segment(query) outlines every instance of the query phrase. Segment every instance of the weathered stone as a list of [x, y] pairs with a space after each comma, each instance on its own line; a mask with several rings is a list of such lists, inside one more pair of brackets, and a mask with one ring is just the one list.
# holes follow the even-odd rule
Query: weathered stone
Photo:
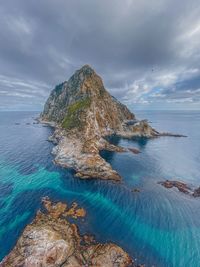
[[[111, 243], [102, 244], [98, 243], [90, 236], [81, 236], [76, 225], [71, 223], [62, 217], [68, 205], [60, 202], [54, 204], [47, 198], [43, 199], [44, 206], [47, 211], [47, 213], [38, 212], [33, 222], [26, 227], [13, 250], [3, 260], [0, 264], [1, 267], [56, 267], [54, 266], [61, 267], [80, 267], [84, 266], [93, 267], [113, 267], [117, 266], [121, 267], [130, 266], [130, 265], [135, 266], [128, 254], [123, 249], [116, 245]], [[74, 203], [71, 208], [75, 212], [81, 213], [82, 208], [78, 209], [78, 205]], [[72, 212], [72, 218], [74, 213]]]
[[200, 187], [199, 187], [195, 189], [193, 193], [193, 196], [196, 197], [200, 197]]
[[186, 193], [184, 194], [189, 194], [191, 190], [191, 189], [186, 183], [178, 181], [173, 181], [165, 180], [167, 181], [159, 182], [159, 184], [160, 184], [166, 188], [170, 189], [169, 188], [175, 187], [181, 192]]
[[129, 148], [129, 152], [130, 151], [135, 154], [138, 154], [142, 152], [138, 149], [136, 148], [135, 148]]
[[167, 181], [157, 182], [166, 188], [170, 189], [171, 188], [175, 187], [181, 192], [185, 194], [187, 194], [194, 197], [200, 197], [200, 187], [199, 187], [195, 189], [194, 189], [185, 183], [183, 182], [177, 181], [173, 181], [165, 180]]
[[141, 192], [140, 191], [140, 189], [138, 188], [133, 188], [131, 191], [135, 193]]
[[[76, 176], [83, 179], [94, 178], [109, 179], [119, 181], [122, 177], [99, 155], [99, 151], [104, 149], [109, 151], [124, 152], [129, 151], [127, 149], [110, 144], [103, 138], [113, 134], [126, 138], [131, 138], [136, 136], [150, 138], [160, 136], [160, 133], [151, 127], [146, 120], [139, 121], [135, 119], [135, 115], [129, 111], [127, 107], [118, 101], [108, 93], [104, 87], [102, 80], [89, 65], [85, 65], [79, 70], [67, 81], [57, 86], [51, 93], [45, 105], [44, 110], [40, 118], [41, 122], [56, 127], [54, 134], [49, 140], [58, 145], [52, 151], [55, 156], [54, 162], [64, 167], [72, 168], [77, 172]], [[135, 148], [129, 149], [134, 153], [140, 153]]]

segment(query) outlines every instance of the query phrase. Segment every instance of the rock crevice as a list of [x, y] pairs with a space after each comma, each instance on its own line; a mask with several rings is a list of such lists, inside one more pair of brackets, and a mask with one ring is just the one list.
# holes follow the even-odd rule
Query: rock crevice
[[44, 212], [39, 211], [32, 223], [27, 226], [24, 230], [16, 245], [10, 253], [3, 260], [0, 264], [1, 267], [34, 267], [38, 266], [45, 267], [80, 267], [84, 266], [93, 267], [122, 267], [135, 266], [132, 260], [124, 250], [118, 246], [112, 243], [107, 243], [103, 244], [96, 242], [92, 236], [84, 235], [80, 235], [77, 225], [68, 221], [69, 218], [73, 218], [84, 217], [86, 213], [83, 208], [78, 208], [77, 204], [73, 203], [71, 207], [67, 207], [67, 204], [59, 202], [55, 204], [51, 202], [47, 197], [43, 201], [46, 211]]

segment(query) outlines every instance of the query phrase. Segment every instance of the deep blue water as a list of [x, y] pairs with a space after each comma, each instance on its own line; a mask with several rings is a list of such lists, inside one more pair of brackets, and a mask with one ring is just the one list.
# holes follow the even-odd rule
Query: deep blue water
[[[137, 117], [149, 119], [154, 127], [159, 130], [185, 134], [187, 138], [164, 137], [150, 140], [112, 140], [124, 146], [137, 147], [143, 152], [137, 155], [130, 153], [101, 153], [123, 177], [123, 184], [115, 184], [111, 182], [97, 180], [83, 181], [73, 177], [71, 172], [56, 166], [52, 163], [52, 157], [50, 153], [53, 145], [46, 141], [52, 130], [39, 124], [33, 124], [35, 117], [39, 114], [32, 112], [0, 112], [0, 260], [8, 253], [14, 245], [25, 225], [31, 221], [40, 205], [40, 197], [48, 195], [54, 200], [60, 200], [68, 202], [76, 201], [87, 210], [86, 219], [80, 223], [81, 231], [93, 233], [99, 241], [112, 241], [123, 247], [133, 258], [137, 258], [139, 263], [146, 263], [146, 266], [200, 267], [200, 199], [194, 199], [175, 190], [168, 190], [157, 184], [160, 180], [171, 179], [182, 180], [194, 186], [200, 186], [200, 112], [181, 111], [177, 112], [152, 111], [150, 112], [136, 112]], [[135, 187], [140, 188], [141, 193], [134, 193], [130, 190]]]

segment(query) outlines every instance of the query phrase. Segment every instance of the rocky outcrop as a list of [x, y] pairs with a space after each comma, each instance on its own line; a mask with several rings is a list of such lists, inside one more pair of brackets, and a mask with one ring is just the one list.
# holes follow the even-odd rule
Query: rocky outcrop
[[[126, 106], [122, 104], [109, 94], [104, 87], [102, 80], [89, 65], [85, 65], [79, 70], [67, 81], [55, 87], [45, 105], [44, 110], [40, 118], [41, 122], [55, 126], [55, 131], [53, 136], [49, 139], [58, 145], [52, 150], [55, 157], [55, 163], [65, 167], [73, 168], [76, 172], [76, 176], [83, 178], [98, 178], [105, 179], [120, 180], [119, 174], [99, 155], [99, 151], [104, 149], [112, 151], [125, 152], [130, 150], [112, 145], [103, 137], [115, 134], [125, 138], [131, 138], [136, 136], [149, 138], [160, 136], [160, 133], [151, 127], [146, 120], [138, 121], [133, 113], [130, 112]], [[132, 152], [137, 152], [133, 148]]]
[[200, 197], [200, 187], [199, 187], [195, 189], [194, 189], [190, 186], [183, 182], [179, 181], [171, 180], [173, 181], [167, 180], [166, 181], [158, 182], [160, 184], [166, 188], [169, 189], [174, 188], [172, 187], [176, 188], [181, 192], [185, 194], [187, 194], [194, 197]]
[[59, 202], [54, 204], [48, 199], [46, 198], [43, 200], [46, 211], [44, 212], [39, 211], [32, 223], [27, 226], [24, 230], [16, 245], [7, 257], [6, 256], [0, 264], [1, 267], [35, 267], [39, 266], [44, 267], [80, 267], [84, 266], [91, 267], [116, 267], [135, 266], [128, 254], [120, 247], [112, 243], [101, 244], [95, 241], [93, 237], [87, 235], [81, 236], [78, 229], [77, 225], [68, 221], [70, 217], [76, 218], [85, 216], [85, 212], [83, 208], [78, 208], [76, 203], [69, 209], [66, 204]]
[[199, 187], [195, 189], [194, 188], [193, 195], [192, 193], [193, 197], [200, 197], [200, 187]]
[[165, 180], [167, 181], [159, 182], [159, 184], [160, 184], [166, 188], [169, 189], [174, 187], [178, 189], [179, 191], [183, 193], [188, 194], [190, 193], [191, 189], [186, 183], [178, 181], [173, 181]]

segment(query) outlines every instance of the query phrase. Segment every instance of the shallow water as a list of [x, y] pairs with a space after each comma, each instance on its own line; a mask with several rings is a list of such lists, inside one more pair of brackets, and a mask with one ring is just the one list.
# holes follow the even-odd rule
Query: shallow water
[[[181, 193], [174, 189], [168, 190], [157, 184], [158, 181], [169, 179], [180, 179], [194, 186], [200, 186], [200, 112], [165, 112], [158, 111], [154, 112], [136, 112], [137, 118], [148, 118], [156, 129], [189, 135], [187, 138], [164, 137], [151, 140], [128, 140], [113, 138], [113, 142], [125, 146], [136, 147], [141, 150], [141, 154], [101, 152], [102, 154], [123, 177], [123, 184], [115, 184], [111, 182], [97, 180], [83, 181], [73, 177], [73, 173], [55, 166], [52, 162], [53, 158], [50, 153], [53, 145], [46, 141], [52, 130], [39, 124], [33, 124], [33, 118], [39, 114], [31, 112], [0, 112], [0, 260], [4, 257], [14, 245], [25, 225], [31, 221], [40, 205], [40, 198], [47, 195], [54, 200], [60, 200], [68, 202], [76, 201], [87, 210], [87, 217], [80, 225], [81, 231], [94, 233], [98, 241], [113, 241], [122, 247], [141, 263], [151, 266], [198, 267], [200, 260], [200, 199], [194, 199]], [[130, 192], [132, 188], [138, 188], [142, 191], [138, 193]]]

